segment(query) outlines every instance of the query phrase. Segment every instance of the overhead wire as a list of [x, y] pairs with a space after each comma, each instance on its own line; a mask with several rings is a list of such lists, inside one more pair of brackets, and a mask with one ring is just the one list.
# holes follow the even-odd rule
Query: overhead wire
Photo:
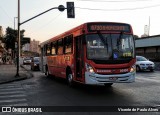
[[9, 18], [7, 19], [9, 19], [11, 23], [13, 23], [12, 19], [4, 9], [1, 5], [0, 7], [5, 15], [7, 15], [5, 16]]
[[137, 2], [148, 1], [152, 1], [150, 0], [77, 0], [79, 1], [83, 1], [86, 2], [84, 1], [93, 2]]
[[62, 14], [60, 12], [59, 14], [50, 20], [46, 23], [39, 27], [37, 29], [30, 33], [31, 34], [36, 33], [34, 32], [42, 29], [43, 29], [53, 22], [55, 20]]
[[[53, 22], [55, 20], [62, 14], [60, 13], [54, 17], [46, 23], [37, 28], [33, 31], [32, 31], [28, 33], [32, 35], [37, 33], [35, 32], [42, 29], [43, 29]], [[62, 2], [63, 0], [60, 1]]]
[[104, 9], [92, 8], [88, 8], [78, 7], [74, 7], [76, 8], [86, 10], [93, 10], [106, 11], [116, 11], [129, 10], [134, 10], [143, 9], [150, 8], [159, 7], [160, 5], [160, 4], [155, 5], [142, 7], [131, 8], [117, 9]]

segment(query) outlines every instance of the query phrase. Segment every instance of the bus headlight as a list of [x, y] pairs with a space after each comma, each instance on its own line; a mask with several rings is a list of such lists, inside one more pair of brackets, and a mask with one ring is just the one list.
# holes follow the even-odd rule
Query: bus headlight
[[135, 72], [136, 71], [136, 67], [137, 66], [133, 65], [130, 70], [130, 72]]
[[93, 69], [89, 64], [85, 63], [86, 69], [87, 72], [94, 73], [94, 70]]

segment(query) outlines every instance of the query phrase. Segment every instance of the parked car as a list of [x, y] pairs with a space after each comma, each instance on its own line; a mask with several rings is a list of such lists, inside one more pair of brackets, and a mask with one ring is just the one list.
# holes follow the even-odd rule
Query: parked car
[[39, 70], [39, 59], [41, 58], [37, 57], [33, 57], [31, 61], [31, 70], [35, 71], [33, 70]]
[[31, 58], [29, 57], [25, 57], [23, 60], [23, 65], [29, 65], [31, 62]]
[[142, 56], [136, 56], [136, 71], [140, 71], [147, 70], [154, 71], [155, 67], [155, 66], [154, 62], [150, 61], [144, 57]]

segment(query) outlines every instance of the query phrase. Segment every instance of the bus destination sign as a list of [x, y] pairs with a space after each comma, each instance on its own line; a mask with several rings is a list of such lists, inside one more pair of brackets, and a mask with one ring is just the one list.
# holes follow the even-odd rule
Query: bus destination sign
[[130, 32], [130, 26], [126, 24], [117, 24], [107, 23], [109, 24], [104, 23], [102, 24], [89, 24], [88, 26], [88, 30], [89, 32], [100, 31], [113, 31], [120, 32], [118, 31], [126, 32]]

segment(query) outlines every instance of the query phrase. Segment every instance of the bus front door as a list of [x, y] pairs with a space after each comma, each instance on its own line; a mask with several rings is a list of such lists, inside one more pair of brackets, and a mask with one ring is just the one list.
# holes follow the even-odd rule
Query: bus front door
[[75, 58], [76, 60], [76, 79], [80, 81], [82, 80], [82, 71], [84, 64], [83, 65], [84, 61], [83, 60], [84, 54], [82, 41], [82, 37], [77, 37], [76, 40], [76, 54], [75, 52], [76, 56]]

